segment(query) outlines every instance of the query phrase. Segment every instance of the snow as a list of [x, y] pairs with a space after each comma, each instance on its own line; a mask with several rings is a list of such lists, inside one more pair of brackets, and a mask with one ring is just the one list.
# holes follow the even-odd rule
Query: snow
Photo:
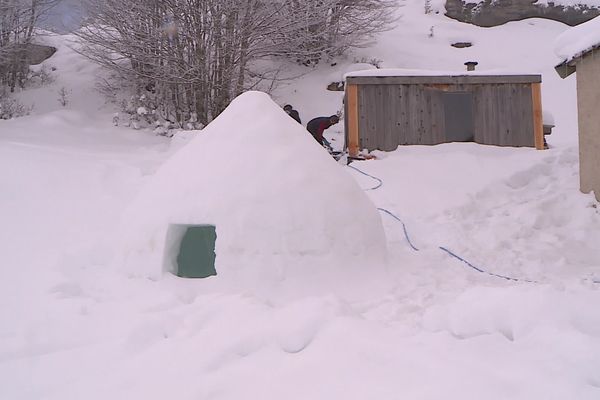
[[395, 76], [416, 76], [428, 76], [435, 77], [448, 76], [452, 77], [467, 76], [507, 76], [528, 75], [532, 75], [536, 73], [529, 72], [497, 69], [491, 70], [459, 71], [442, 71], [419, 69], [386, 68], [382, 69], [357, 70], [347, 73], [344, 77], [366, 77]]
[[[235, 99], [228, 108], [160, 168], [132, 204], [125, 219], [127, 232], [121, 241], [126, 246], [127, 264], [144, 268], [146, 276], [161, 277], [163, 270], [163, 259], [171, 245], [165, 241], [170, 224], [211, 224], [216, 226], [217, 280], [227, 281], [237, 274], [244, 274], [242, 280], [277, 281], [288, 278], [288, 274], [312, 275], [331, 268], [343, 275], [354, 265], [364, 271], [363, 264], [371, 262], [376, 265], [385, 260], [386, 244], [380, 217], [374, 205], [351, 177], [322, 148], [302, 126], [292, 119], [263, 92], [247, 92]], [[254, 268], [255, 259], [264, 265]]]
[[555, 53], [564, 61], [568, 62], [576, 58], [581, 56], [590, 50], [600, 45], [600, 17], [595, 17], [594, 19], [569, 29], [555, 39]]
[[[374, 180], [328, 158], [295, 123], [263, 95], [252, 93], [237, 100], [224, 116], [203, 131], [184, 132], [169, 138], [111, 125], [113, 110], [95, 95], [93, 78], [102, 72], [65, 46], [69, 37], [48, 37], [60, 50], [46, 63], [57, 67], [55, 84], [18, 93], [21, 101], [37, 104], [29, 117], [0, 122], [0, 256], [3, 278], [0, 287], [0, 399], [119, 399], [276, 399], [454, 398], [469, 399], [597, 399], [600, 392], [600, 318], [595, 306], [600, 300], [600, 206], [591, 194], [579, 193], [575, 78], [560, 79], [552, 69], [559, 61], [551, 45], [567, 27], [557, 22], [533, 19], [487, 29], [466, 25], [435, 14], [424, 14], [422, 0], [401, 2], [401, 23], [372, 44], [333, 66], [324, 64], [309, 72], [291, 65], [290, 70], [306, 74], [271, 94], [277, 104], [293, 103], [305, 122], [317, 115], [331, 115], [341, 108], [343, 93], [324, 90], [360, 59], [382, 59], [382, 67], [450, 71], [462, 69], [464, 61], [477, 60], [482, 70], [513, 69], [542, 72], [543, 112], [553, 115], [556, 126], [548, 139], [550, 150], [481, 146], [471, 143], [401, 147], [390, 153], [374, 152], [378, 159], [351, 165], [384, 181], [376, 191]], [[185, 280], [168, 273], [157, 274], [155, 258], [165, 242], [141, 243], [163, 229], [155, 225], [179, 218], [205, 220], [208, 205], [214, 218], [243, 217], [259, 218], [269, 214], [263, 229], [243, 230], [243, 241], [266, 253], [239, 255], [235, 264], [217, 266], [220, 275], [204, 280]], [[330, 251], [311, 258], [287, 253], [285, 262], [273, 259], [289, 223], [288, 205], [303, 218], [297, 238], [306, 239], [308, 223], [315, 224], [315, 235], [331, 228]], [[354, 231], [361, 222], [375, 235], [381, 222], [386, 236], [387, 262], [357, 254], [362, 272], [342, 257], [363, 235]], [[123, 261], [127, 249], [148, 249], [152, 262], [128, 265]], [[444, 246], [483, 270], [520, 279], [516, 282], [480, 273], [439, 249]], [[417, 252], [408, 245], [401, 223], [384, 213], [376, 220], [371, 204], [388, 210], [402, 220]], [[57, 90], [64, 86], [72, 91], [73, 100], [66, 108], [57, 103]], [[341, 123], [327, 130], [326, 136], [341, 148]], [[302, 176], [308, 180], [305, 194], [287, 185]], [[455, 49], [448, 44], [458, 39], [475, 43], [471, 48]], [[195, 190], [203, 181], [212, 185], [206, 199]], [[357, 207], [356, 218], [341, 218], [351, 205]], [[316, 189], [326, 194], [308, 199]], [[364, 188], [368, 201], [355, 187]], [[178, 207], [164, 207], [169, 199]], [[126, 236], [129, 226], [136, 240]]]
[[[532, 2], [535, 4], [547, 6], [551, 5], [558, 6], [579, 8], [581, 6], [586, 6], [592, 8], [596, 8], [600, 7], [597, 0], [537, 0]], [[484, 0], [464, 0], [465, 3], [470, 4], [479, 4], [484, 2]]]

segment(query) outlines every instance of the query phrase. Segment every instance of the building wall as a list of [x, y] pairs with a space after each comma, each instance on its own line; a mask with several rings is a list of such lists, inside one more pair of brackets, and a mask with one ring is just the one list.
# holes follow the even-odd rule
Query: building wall
[[525, 83], [443, 84], [430, 83], [426, 84], [362, 84], [358, 86], [358, 120], [361, 149], [392, 151], [399, 145], [431, 145], [449, 142], [447, 126], [452, 120], [448, 114], [448, 94], [470, 94], [472, 108], [463, 118], [473, 119], [464, 126], [473, 132], [472, 140], [478, 143], [503, 146], [534, 146], [532, 84]]
[[600, 201], [600, 78], [600, 51], [596, 50], [587, 54], [582, 60], [577, 63], [577, 73], [578, 113], [579, 135], [580, 170], [580, 187], [582, 192], [587, 193], [594, 190], [596, 199]]

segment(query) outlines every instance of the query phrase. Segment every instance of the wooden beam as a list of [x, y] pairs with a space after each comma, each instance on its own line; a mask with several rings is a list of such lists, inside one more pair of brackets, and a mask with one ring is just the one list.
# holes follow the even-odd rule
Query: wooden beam
[[445, 92], [450, 90], [451, 86], [450, 84], [425, 84], [424, 86], [428, 88], [437, 89], [435, 90], [445, 91]]
[[346, 87], [347, 103], [348, 133], [348, 152], [351, 157], [356, 157], [360, 151], [359, 146], [359, 128], [358, 105], [358, 86], [355, 84], [348, 84]]
[[536, 149], [540, 150], [544, 149], [543, 117], [542, 110], [541, 83], [533, 83], [532, 86], [533, 113], [534, 141]]

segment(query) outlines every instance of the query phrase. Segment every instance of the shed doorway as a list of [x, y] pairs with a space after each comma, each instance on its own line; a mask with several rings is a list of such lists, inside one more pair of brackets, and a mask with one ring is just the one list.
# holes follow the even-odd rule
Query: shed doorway
[[216, 275], [215, 260], [216, 227], [213, 225], [196, 225], [182, 226], [178, 226], [182, 235], [178, 247], [175, 265], [175, 275], [186, 278], [204, 278]]
[[443, 95], [445, 121], [445, 134], [447, 142], [474, 142], [473, 99], [472, 92], [445, 92]]

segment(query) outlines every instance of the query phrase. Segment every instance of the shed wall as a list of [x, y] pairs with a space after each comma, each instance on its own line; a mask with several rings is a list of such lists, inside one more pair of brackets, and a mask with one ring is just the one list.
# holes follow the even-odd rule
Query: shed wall
[[503, 146], [534, 146], [532, 92], [531, 83], [484, 83], [472, 84], [420, 83], [386, 84], [358, 84], [358, 127], [361, 149], [392, 151], [399, 145], [413, 144], [430, 145], [448, 142], [445, 124], [448, 120], [444, 103], [444, 96], [448, 93], [471, 93], [472, 103], [472, 112], [464, 115], [472, 115], [472, 125], [474, 132], [474, 141], [478, 143]]
[[600, 114], [597, 109], [600, 102], [600, 60], [600, 51], [595, 50], [589, 53], [576, 64], [578, 107], [579, 141], [580, 165], [580, 188], [582, 192], [587, 193], [593, 190], [595, 194], [596, 199], [600, 201]]

